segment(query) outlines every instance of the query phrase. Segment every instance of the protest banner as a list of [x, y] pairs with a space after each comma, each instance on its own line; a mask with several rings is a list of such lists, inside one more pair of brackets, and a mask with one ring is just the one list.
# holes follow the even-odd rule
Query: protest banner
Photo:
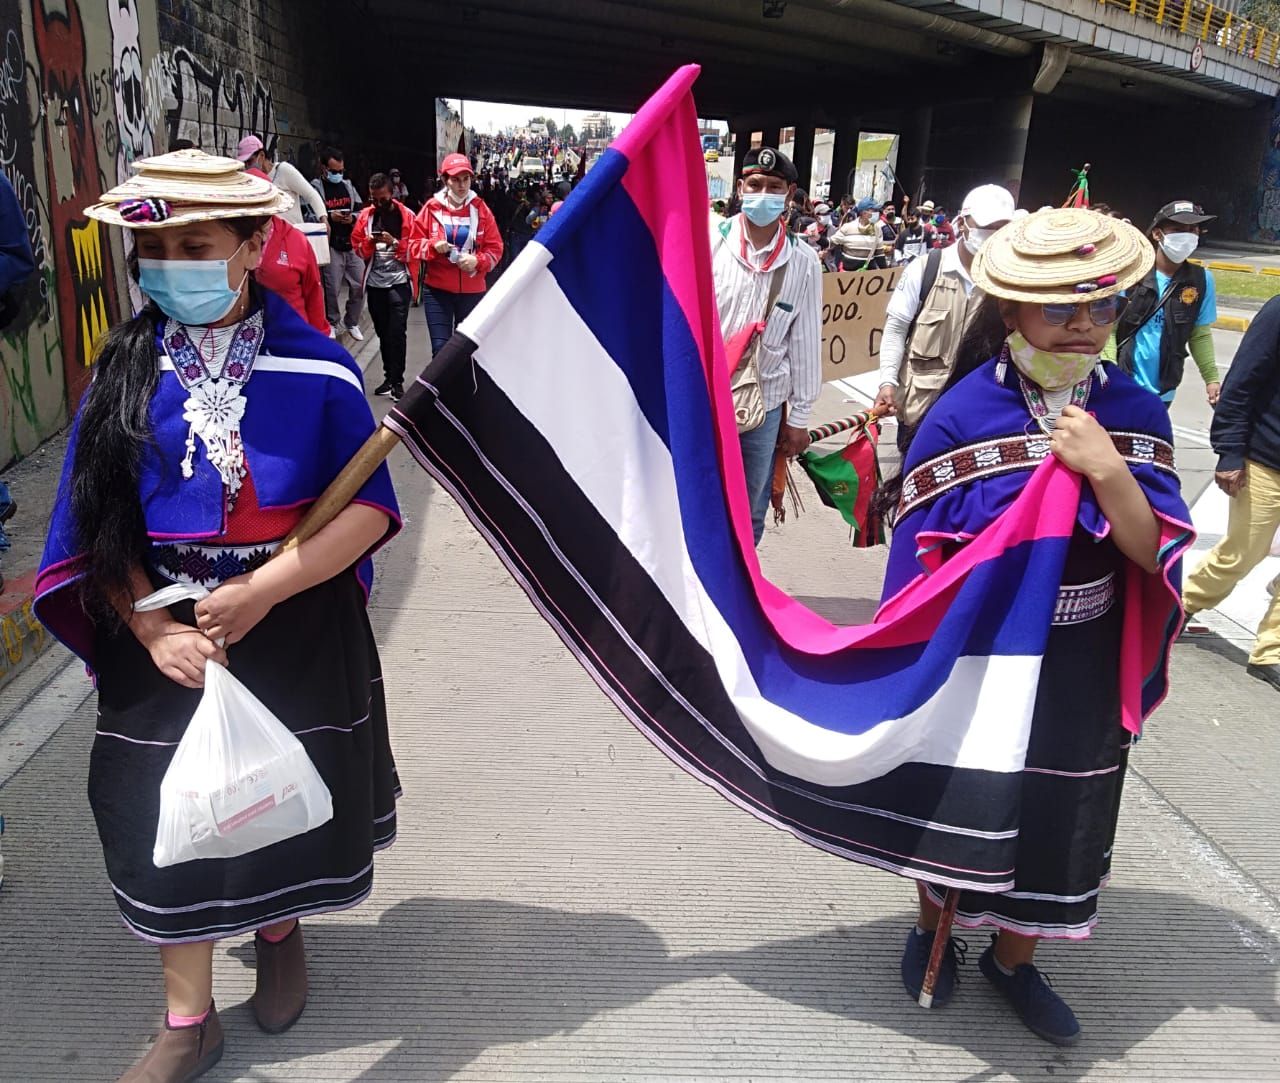
[[879, 364], [879, 350], [885, 324], [886, 309], [901, 269], [894, 268], [887, 270], [834, 272], [823, 275], [822, 338], [823, 381], [831, 381], [875, 370]]

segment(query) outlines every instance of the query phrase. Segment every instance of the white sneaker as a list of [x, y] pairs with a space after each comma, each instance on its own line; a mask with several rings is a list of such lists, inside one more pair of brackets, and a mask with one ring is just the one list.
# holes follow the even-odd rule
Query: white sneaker
[[346, 326], [345, 329], [355, 341], [364, 341], [364, 335], [358, 326]]

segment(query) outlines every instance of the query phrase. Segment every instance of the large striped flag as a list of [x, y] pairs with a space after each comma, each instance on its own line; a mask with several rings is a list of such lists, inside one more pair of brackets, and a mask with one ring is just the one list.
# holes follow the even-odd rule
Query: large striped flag
[[[885, 604], [872, 625], [835, 627], [763, 579], [757, 562], [711, 275], [708, 209], [689, 66], [682, 69], [648, 102], [423, 374], [386, 422], [461, 506], [566, 645], [624, 714], [672, 759], [737, 805], [827, 851], [939, 883], [991, 891], [1011, 886], [1018, 794], [1039, 670], [1080, 494], [1080, 477], [1047, 458], [1012, 508], [931, 576], [921, 576]], [[1136, 657], [1126, 684], [1133, 713], [1135, 674], [1152, 660]]]

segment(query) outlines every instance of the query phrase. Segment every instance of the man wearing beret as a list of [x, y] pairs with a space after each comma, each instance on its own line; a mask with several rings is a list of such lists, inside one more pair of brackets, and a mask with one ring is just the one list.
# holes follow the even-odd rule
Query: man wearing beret
[[754, 345], [765, 414], [763, 423], [740, 436], [755, 542], [761, 541], [768, 504], [775, 449], [793, 457], [806, 450], [811, 411], [821, 389], [821, 265], [814, 249], [787, 232], [782, 224], [799, 178], [793, 162], [773, 147], [760, 147], [747, 153], [737, 187], [742, 212], [712, 227], [713, 272], [722, 332], [727, 343], [753, 323], [765, 324]]

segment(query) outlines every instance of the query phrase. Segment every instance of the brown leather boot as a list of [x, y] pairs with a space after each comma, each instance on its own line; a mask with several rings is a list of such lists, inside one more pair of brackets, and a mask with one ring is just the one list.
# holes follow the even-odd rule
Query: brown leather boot
[[120, 1077], [118, 1083], [187, 1083], [203, 1075], [219, 1061], [224, 1051], [223, 1031], [215, 1007], [211, 1004], [210, 1013], [202, 1023], [181, 1027], [170, 1027], [166, 1018], [164, 1028], [156, 1037], [151, 1048], [141, 1060]]
[[251, 1000], [253, 1013], [261, 1029], [272, 1034], [281, 1033], [292, 1027], [305, 1009], [308, 987], [305, 954], [301, 926], [299, 922], [284, 940], [274, 943], [268, 941], [259, 933], [255, 935], [257, 966], [256, 990]]

